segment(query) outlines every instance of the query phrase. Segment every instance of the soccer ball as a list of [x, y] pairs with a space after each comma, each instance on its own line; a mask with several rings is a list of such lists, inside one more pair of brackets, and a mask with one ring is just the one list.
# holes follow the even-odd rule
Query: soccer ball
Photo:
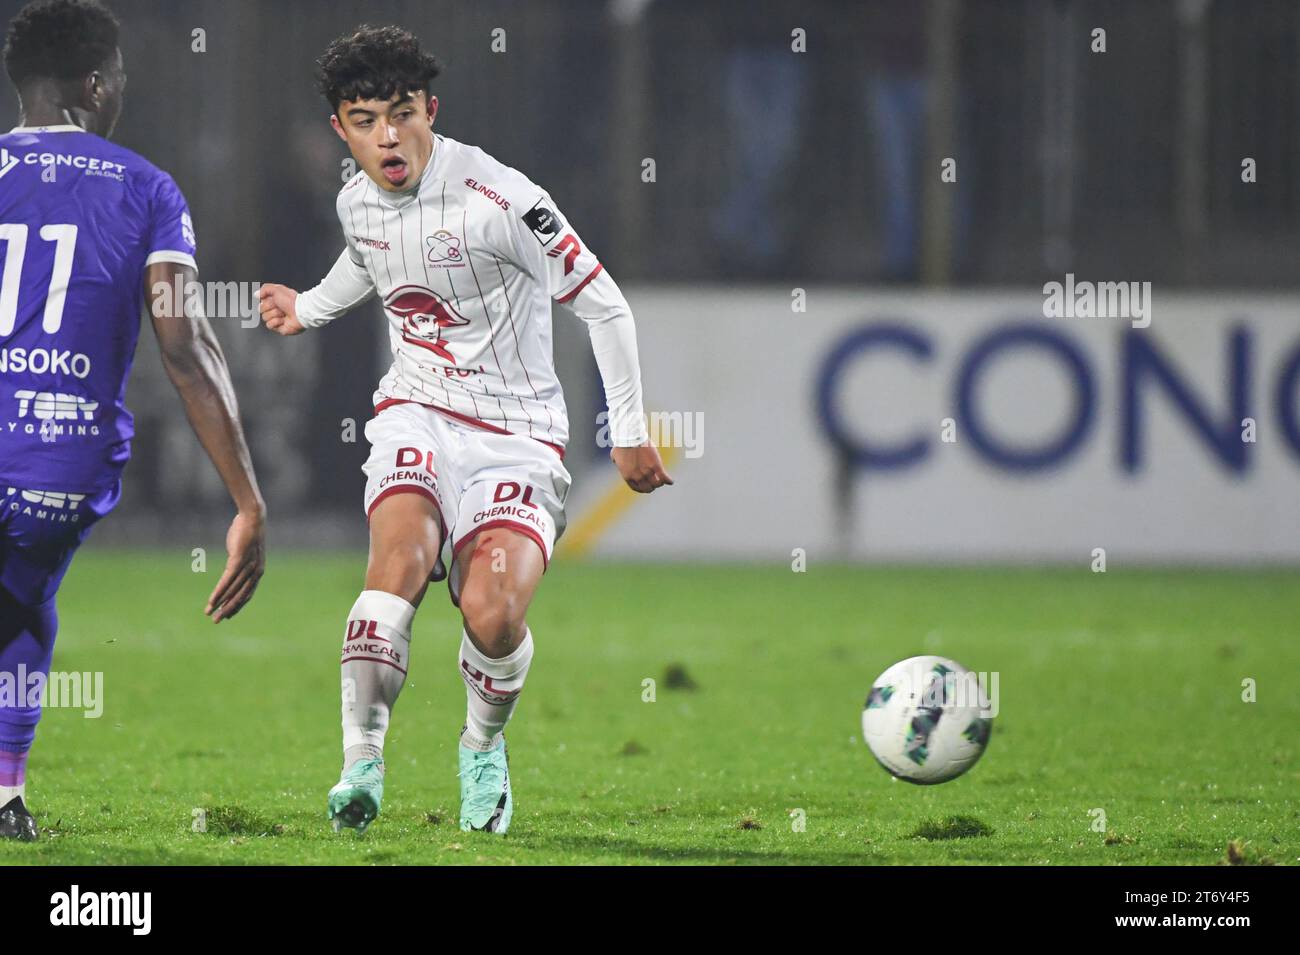
[[894, 776], [919, 785], [946, 782], [969, 770], [984, 752], [992, 729], [991, 709], [974, 673], [952, 660], [936, 656], [916, 656], [894, 664], [876, 679], [865, 702], [862, 717], [863, 738], [878, 762]]

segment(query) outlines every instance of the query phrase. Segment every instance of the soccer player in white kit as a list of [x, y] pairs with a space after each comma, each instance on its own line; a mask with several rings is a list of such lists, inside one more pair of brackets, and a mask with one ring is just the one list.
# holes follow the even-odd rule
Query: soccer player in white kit
[[[479, 149], [432, 132], [439, 100], [429, 92], [440, 67], [411, 34], [396, 27], [363, 27], [331, 44], [319, 62], [318, 83], [334, 111], [330, 121], [362, 170], [341, 189], [336, 203], [346, 247], [322, 283], [304, 293], [269, 283], [259, 289], [265, 325], [284, 336], [319, 327], [376, 295], [384, 303], [394, 364], [374, 392], [375, 414], [364, 429], [372, 449], [364, 468], [370, 551], [365, 587], [347, 617], [342, 653], [344, 772], [327, 799], [333, 825], [364, 831], [380, 810], [384, 775], [382, 748], [391, 712], [407, 673], [412, 622], [429, 582], [445, 578], [464, 621], [458, 663], [468, 696], [459, 749], [462, 829], [506, 833], [513, 810], [504, 735], [533, 657], [533, 639], [524, 617], [563, 526], [570, 477], [563, 462], [569, 424], [552, 357], [551, 302], [563, 303], [587, 324], [606, 395], [613, 461], [629, 486], [643, 493], [672, 482], [646, 432], [633, 318], [622, 292], [543, 189]], [[441, 558], [445, 543], [452, 554], [447, 568]]]

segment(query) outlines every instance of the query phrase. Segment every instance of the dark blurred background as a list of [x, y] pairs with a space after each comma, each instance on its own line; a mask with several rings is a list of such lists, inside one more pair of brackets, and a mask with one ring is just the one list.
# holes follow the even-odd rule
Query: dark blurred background
[[[329, 204], [346, 152], [326, 127], [327, 108], [312, 86], [313, 61], [331, 38], [360, 22], [397, 22], [414, 30], [447, 66], [437, 85], [440, 131], [476, 144], [545, 184], [626, 281], [738, 280], [1034, 282], [1066, 256], [1083, 271], [1134, 268], [1162, 284], [1294, 285], [1300, 237], [1300, 177], [1280, 174], [1300, 135], [1300, 5], [1290, 0], [1087, 0], [799, 0], [690, 0], [368, 1], [117, 0], [130, 83], [127, 108], [116, 138], [171, 171], [185, 189], [204, 235], [204, 269], [213, 275], [276, 272], [289, 282], [311, 282], [335, 243]], [[920, 173], [958, 155], [961, 190], [925, 189]], [[1096, 26], [1108, 31], [1104, 57], [1063, 39]], [[1257, 188], [1233, 186], [1242, 157], [1258, 160]], [[655, 158], [660, 189], [646, 189], [639, 164]], [[806, 30], [807, 55], [790, 56], [794, 28]], [[206, 53], [192, 52], [195, 29], [205, 30]], [[7, 97], [0, 120], [16, 121], [15, 102]], [[496, 29], [504, 30], [505, 53], [491, 50]], [[302, 254], [302, 243], [318, 241], [320, 258]], [[3, 0], [6, 21], [21, 4]], [[947, 214], [928, 206], [951, 200]]]
[[[174, 174], [194, 211], [202, 278], [219, 281], [278, 281], [305, 289], [323, 275], [341, 247], [332, 198], [350, 170], [313, 82], [313, 62], [330, 39], [361, 22], [396, 22], [412, 30], [444, 61], [437, 129], [476, 145], [544, 185], [621, 284], [744, 283], [990, 287], [1040, 285], [1066, 271], [1142, 277], [1163, 287], [1294, 288], [1300, 280], [1300, 176], [1285, 161], [1300, 154], [1300, 5], [1292, 0], [798, 0], [528, 0], [324, 0], [110, 0], [121, 22], [129, 88], [116, 139]], [[218, 317], [266, 490], [279, 515], [346, 514], [329, 525], [350, 536], [361, 525], [359, 472], [371, 391], [389, 359], [378, 312], [287, 343]], [[144, 335], [132, 392], [139, 434], [116, 533], [165, 536], [207, 511], [224, 511], [224, 495], [177, 410]], [[557, 318], [557, 353], [571, 409], [598, 408], [599, 391], [583, 333]], [[575, 427], [574, 467], [601, 458]], [[944, 157], [957, 157], [957, 184], [946, 188], [936, 174]], [[1106, 30], [1105, 55], [1090, 53], [1086, 37], [1095, 26]], [[0, 123], [17, 124], [16, 101], [0, 96]], [[1241, 183], [1243, 157], [1257, 161], [1258, 183]], [[803, 30], [807, 53], [792, 52], [794, 30]], [[348, 418], [356, 421], [356, 442], [340, 440]], [[23, 4], [0, 0], [6, 23]], [[654, 182], [643, 179], [644, 160], [654, 160]]]

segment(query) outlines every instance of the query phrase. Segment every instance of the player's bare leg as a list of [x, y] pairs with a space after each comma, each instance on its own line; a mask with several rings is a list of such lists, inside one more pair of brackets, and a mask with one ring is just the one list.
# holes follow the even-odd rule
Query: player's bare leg
[[533, 642], [524, 617], [546, 566], [541, 551], [531, 537], [508, 528], [491, 528], [476, 535], [455, 558], [464, 628], [459, 658], [460, 673], [467, 686], [467, 714], [460, 741], [459, 755], [462, 802], [460, 828], [505, 833], [514, 812], [503, 731], [515, 708], [532, 658]]
[[435, 504], [418, 493], [400, 493], [382, 500], [370, 515], [370, 554], [364, 589], [348, 616], [341, 661], [344, 763], [341, 780], [329, 793], [329, 814], [337, 831], [345, 826], [363, 832], [379, 812], [383, 788], [383, 744], [393, 708], [406, 677], [412, 621], [438, 559], [441, 537], [441, 520]]
[[396, 595], [415, 607], [421, 602], [440, 553], [441, 519], [437, 507], [423, 495], [403, 492], [382, 501], [370, 515], [370, 549], [366, 578], [366, 588]]

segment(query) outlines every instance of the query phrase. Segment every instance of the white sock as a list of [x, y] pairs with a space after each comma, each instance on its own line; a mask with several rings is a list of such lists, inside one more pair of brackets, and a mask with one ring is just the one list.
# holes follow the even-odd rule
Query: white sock
[[382, 757], [382, 749], [392, 710], [406, 678], [411, 630], [415, 608], [401, 597], [381, 591], [368, 590], [361, 593], [349, 614], [341, 657], [344, 770], [360, 759]]
[[460, 654], [460, 673], [467, 686], [467, 717], [461, 740], [467, 747], [486, 752], [499, 744], [500, 736], [514, 710], [533, 656], [533, 643], [530, 630], [526, 630], [523, 642], [509, 655], [499, 659], [487, 658], [475, 647], [467, 634], [463, 632]]
[[0, 808], [6, 805], [15, 798], [21, 798], [25, 801], [25, 784], [17, 786], [0, 786]]

